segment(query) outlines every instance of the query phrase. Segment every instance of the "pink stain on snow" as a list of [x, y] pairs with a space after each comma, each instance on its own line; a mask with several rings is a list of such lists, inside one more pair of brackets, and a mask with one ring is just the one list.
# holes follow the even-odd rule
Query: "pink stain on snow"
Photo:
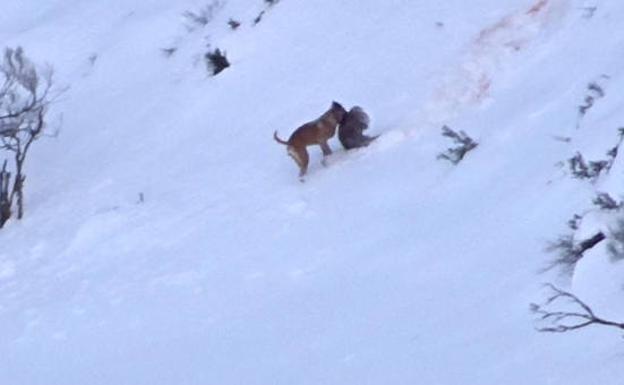
[[484, 29], [480, 32], [478, 37], [475, 43], [480, 44], [484, 42], [490, 37], [496, 34], [497, 32], [508, 29], [512, 25], [510, 16], [504, 18], [492, 26]]
[[491, 79], [486, 75], [488, 74], [483, 73], [480, 78], [478, 84], [477, 91], [474, 97], [475, 102], [476, 101], [480, 101], [489, 95], [489, 93], [491, 86]]
[[558, 9], [557, 4], [566, 4], [568, 0], [529, 0], [526, 8], [520, 8], [517, 12], [505, 15], [494, 23], [482, 29], [474, 38], [471, 43], [466, 57], [454, 73], [449, 74], [440, 88], [434, 90], [431, 100], [427, 105], [426, 110], [431, 115], [431, 120], [436, 122], [451, 119], [461, 112], [462, 108], [467, 106], [481, 103], [490, 96], [496, 84], [496, 73], [518, 53], [527, 48], [541, 33], [545, 25], [550, 21], [554, 11]]
[[[484, 50], [496, 50], [496, 46], [516, 52], [520, 51], [529, 43], [525, 39], [521, 37], [523, 30], [530, 24], [535, 23], [534, 19], [544, 13], [548, 7], [550, 0], [538, 0], [524, 13], [520, 13], [506, 16], [491, 26], [483, 29], [474, 41], [475, 52], [484, 52]], [[479, 102], [488, 95], [492, 85], [492, 81], [486, 69], [484, 68], [478, 71], [478, 81], [475, 83], [472, 101]]]
[[527, 12], [526, 14], [529, 15], [534, 16], [538, 14], [544, 10], [548, 4], [549, 0], [540, 0], [534, 4]]

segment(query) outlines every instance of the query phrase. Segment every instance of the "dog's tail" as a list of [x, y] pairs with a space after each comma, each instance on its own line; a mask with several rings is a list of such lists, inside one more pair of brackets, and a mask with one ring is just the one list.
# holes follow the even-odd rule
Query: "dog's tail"
[[289, 143], [288, 142], [283, 140], [278, 137], [277, 132], [278, 131], [275, 131], [273, 136], [275, 140], [276, 141], [281, 144], [285, 145], [289, 145]]

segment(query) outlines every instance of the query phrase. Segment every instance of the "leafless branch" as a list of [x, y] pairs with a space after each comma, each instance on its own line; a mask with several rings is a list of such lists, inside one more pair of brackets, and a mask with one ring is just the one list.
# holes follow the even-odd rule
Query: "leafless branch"
[[2, 86], [0, 90], [0, 150], [4, 150], [6, 156], [14, 159], [11, 165], [12, 174], [7, 171], [6, 160], [1, 175], [3, 201], [0, 204], [0, 229], [10, 217], [14, 204], [17, 209], [17, 219], [23, 217], [24, 205], [23, 187], [26, 178], [23, 172], [26, 159], [33, 142], [45, 134], [46, 124], [46, 114], [50, 105], [65, 89], [53, 89], [53, 71], [49, 66], [39, 70], [24, 54], [22, 47], [16, 49], [6, 48], [0, 62], [0, 82]]
[[456, 147], [448, 148], [446, 152], [438, 154], [437, 159], [445, 159], [456, 165], [463, 159], [468, 152], [476, 148], [479, 145], [469, 136], [463, 131], [456, 132], [446, 125], [442, 127], [442, 135], [451, 139], [456, 145]]
[[[592, 325], [599, 325], [624, 329], [624, 323], [617, 322], [604, 319], [595, 315], [592, 308], [572, 293], [562, 290], [551, 284], [544, 285], [552, 292], [543, 304], [531, 304], [530, 309], [537, 317], [538, 321], [546, 323], [549, 326], [537, 327], [537, 331], [544, 332], [562, 333], [579, 329]], [[574, 311], [562, 311], [560, 310], [554, 311], [548, 308], [562, 302], [570, 304], [578, 310]]]

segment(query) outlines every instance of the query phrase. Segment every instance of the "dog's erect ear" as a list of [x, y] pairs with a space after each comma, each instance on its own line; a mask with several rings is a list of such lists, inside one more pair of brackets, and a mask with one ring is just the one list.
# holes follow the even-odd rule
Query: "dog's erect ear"
[[343, 106], [339, 103], [333, 100], [331, 108], [337, 110], [346, 112], [346, 111]]

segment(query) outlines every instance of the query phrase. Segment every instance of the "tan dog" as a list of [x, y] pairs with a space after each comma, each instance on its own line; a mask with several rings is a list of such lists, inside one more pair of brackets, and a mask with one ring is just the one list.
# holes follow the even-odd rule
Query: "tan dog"
[[330, 138], [334, 136], [338, 125], [343, 119], [346, 114], [346, 110], [338, 102], [333, 102], [330, 108], [322, 116], [315, 120], [304, 124], [298, 128], [294, 132], [286, 142], [277, 136], [277, 131], [274, 132], [274, 138], [278, 143], [286, 145], [288, 153], [295, 161], [300, 169], [299, 177], [303, 177], [307, 171], [309, 160], [309, 156], [306, 147], [312, 145], [320, 145], [324, 157], [330, 155], [332, 152], [327, 142]]

